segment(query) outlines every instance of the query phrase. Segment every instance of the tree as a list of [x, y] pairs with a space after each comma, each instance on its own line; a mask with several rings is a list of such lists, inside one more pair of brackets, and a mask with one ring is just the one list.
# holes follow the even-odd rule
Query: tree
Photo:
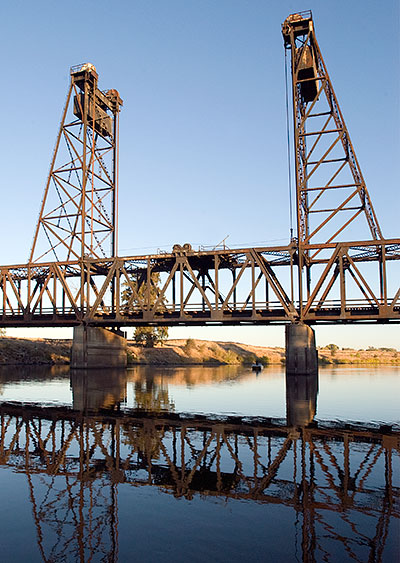
[[168, 327], [136, 327], [134, 334], [135, 343], [142, 344], [146, 347], [153, 347], [157, 344], [162, 344], [168, 337]]
[[339, 348], [340, 347], [333, 343], [330, 344], [325, 347], [331, 352], [331, 356], [334, 356]]
[[[132, 311], [141, 306], [142, 303], [146, 301], [148, 296], [146, 278], [145, 272], [139, 272], [132, 274], [131, 281], [131, 285], [124, 281], [122, 296], [122, 302], [123, 306], [127, 312]], [[147, 347], [153, 347], [157, 344], [162, 344], [168, 337], [168, 327], [161, 327], [145, 326], [136, 328], [134, 334], [134, 341]], [[158, 273], [152, 273], [149, 294], [149, 299], [150, 305], [154, 305], [159, 296], [160, 276]], [[166, 306], [163, 298], [159, 305], [158, 310]]]

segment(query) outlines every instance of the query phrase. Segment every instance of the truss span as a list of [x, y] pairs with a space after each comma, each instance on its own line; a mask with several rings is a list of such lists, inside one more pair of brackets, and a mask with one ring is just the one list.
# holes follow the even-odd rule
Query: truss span
[[0, 327], [73, 326], [83, 323], [92, 326], [116, 327], [150, 325], [170, 326], [220, 324], [232, 325], [249, 324], [282, 324], [299, 321], [309, 323], [400, 322], [400, 294], [399, 279], [400, 239], [387, 240], [339, 243], [325, 248], [330, 253], [313, 265], [314, 275], [310, 291], [301, 302], [296, 298], [298, 291], [297, 267], [298, 253], [296, 245], [231, 250], [197, 251], [177, 249], [172, 253], [129, 257], [18, 265], [0, 268]]

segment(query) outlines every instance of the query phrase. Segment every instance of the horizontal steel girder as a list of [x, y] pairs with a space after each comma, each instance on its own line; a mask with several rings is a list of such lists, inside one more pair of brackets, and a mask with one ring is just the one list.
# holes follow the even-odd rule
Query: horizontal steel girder
[[393, 269], [400, 266], [400, 239], [348, 242], [322, 246], [317, 260], [309, 264], [313, 274], [312, 281], [302, 302], [297, 299], [299, 276], [299, 253], [309, 251], [318, 250], [318, 244], [300, 248], [295, 243], [287, 246], [205, 251], [179, 251], [172, 253], [117, 258], [0, 266], [0, 327], [16, 327], [75, 326], [81, 324], [96, 326], [148, 326], [272, 324], [283, 324], [300, 321], [312, 324], [368, 322], [400, 322], [400, 274]]

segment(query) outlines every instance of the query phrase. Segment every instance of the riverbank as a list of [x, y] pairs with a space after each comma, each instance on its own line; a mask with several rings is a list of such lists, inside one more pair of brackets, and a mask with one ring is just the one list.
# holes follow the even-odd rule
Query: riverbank
[[69, 364], [70, 360], [70, 352], [72, 340], [68, 339], [32, 339], [22, 338], [0, 337], [0, 365], [58, 365]]
[[[128, 365], [228, 365], [251, 364], [257, 360], [266, 365], [281, 365], [285, 363], [285, 352], [283, 347], [264, 347], [232, 342], [210, 341], [189, 339], [167, 340], [164, 345], [153, 348], [145, 348], [136, 344], [132, 341], [128, 341]], [[0, 365], [69, 365], [71, 339], [29, 339], [2, 337], [0, 341]], [[348, 364], [353, 365], [400, 365], [400, 352], [392, 348], [370, 348], [366, 350], [340, 349], [332, 344], [318, 350], [320, 365]]]
[[[264, 347], [232, 342], [215, 342], [200, 340], [190, 339], [186, 340], [169, 340], [161, 347], [146, 349], [130, 343], [128, 349], [128, 362], [133, 364], [168, 365], [196, 365], [201, 364], [205, 365], [220, 364], [251, 364], [258, 361], [265, 365], [280, 365], [285, 364], [285, 350], [281, 347]], [[326, 347], [318, 349], [319, 365], [326, 365], [344, 364], [357, 365], [400, 365], [400, 351], [391, 348], [369, 349], [365, 350], [341, 349], [334, 345], [330, 345]]]

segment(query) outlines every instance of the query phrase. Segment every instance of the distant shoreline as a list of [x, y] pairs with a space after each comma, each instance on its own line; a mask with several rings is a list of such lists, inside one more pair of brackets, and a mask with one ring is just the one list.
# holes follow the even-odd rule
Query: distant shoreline
[[[232, 342], [198, 340], [190, 339], [169, 340], [162, 346], [157, 346], [153, 348], [145, 348], [136, 344], [132, 341], [128, 341], [128, 365], [188, 366], [193, 365], [248, 365], [253, 363], [257, 360], [266, 365], [285, 365], [285, 350], [281, 347], [264, 347]], [[68, 339], [37, 339], [0, 337], [0, 366], [13, 365], [68, 365], [72, 341]], [[371, 347], [366, 350], [342, 349], [333, 344], [318, 350], [320, 365], [400, 365], [400, 351], [392, 348], [382, 348], [376, 349]]]

